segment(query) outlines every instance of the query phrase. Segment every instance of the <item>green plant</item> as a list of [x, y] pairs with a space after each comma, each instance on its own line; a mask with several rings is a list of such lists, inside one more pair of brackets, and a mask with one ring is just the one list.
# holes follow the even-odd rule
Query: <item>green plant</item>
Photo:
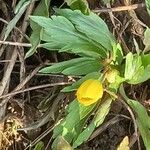
[[[66, 61], [61, 62], [44, 68], [39, 72], [46, 73], [61, 73], [65, 75], [70, 75], [81, 76], [83, 77], [70, 86], [66, 87], [61, 91], [65, 92], [76, 91], [81, 85], [89, 79], [96, 80], [102, 83], [104, 91], [103, 97], [90, 105], [86, 106], [75, 99], [68, 105], [66, 112], [66, 116], [53, 131], [53, 137], [54, 141], [52, 145], [53, 149], [57, 149], [60, 137], [63, 137], [63, 141], [67, 141], [64, 143], [70, 144], [74, 148], [78, 147], [81, 144], [88, 139], [96, 127], [100, 126], [109, 112], [112, 103], [117, 97], [117, 93], [120, 87], [120, 93], [125, 99], [127, 104], [134, 110], [137, 115], [137, 124], [147, 150], [150, 150], [150, 144], [149, 139], [150, 135], [149, 131], [150, 123], [149, 125], [150, 120], [145, 108], [137, 101], [131, 100], [125, 95], [122, 84], [124, 83], [133, 84], [138, 84], [150, 79], [150, 54], [145, 54], [141, 52], [137, 54], [129, 53], [124, 57], [121, 47], [110, 32], [104, 21], [97, 15], [91, 12], [89, 12], [87, 16], [78, 10], [62, 9], [55, 9], [57, 15], [54, 15], [49, 18], [38, 16], [31, 16], [30, 19], [41, 27], [40, 36], [40, 40], [45, 43], [38, 45], [51, 51], [54, 51], [72, 53], [79, 57]], [[91, 115], [93, 118], [89, 124], [86, 123]], [[145, 117], [144, 121], [141, 119]], [[145, 31], [148, 32], [149, 28]]]

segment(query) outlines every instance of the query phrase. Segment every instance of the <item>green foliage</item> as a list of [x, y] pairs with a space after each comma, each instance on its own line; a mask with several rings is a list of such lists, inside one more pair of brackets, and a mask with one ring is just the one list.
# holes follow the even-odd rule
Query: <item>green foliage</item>
[[63, 16], [70, 20], [74, 25], [76, 29], [80, 32], [84, 34], [90, 39], [95, 42], [98, 43], [98, 46], [101, 47], [105, 48], [106, 51], [111, 51], [113, 47], [112, 47], [115, 42], [115, 40], [114, 38], [108, 29], [107, 25], [106, 24], [100, 17], [93, 13], [92, 12], [87, 16], [83, 14], [79, 11], [74, 11], [67, 9], [57, 9], [56, 11], [58, 14]]
[[146, 67], [149, 65], [150, 65], [150, 54], [143, 54], [145, 55], [141, 55], [142, 63], [143, 66]]
[[95, 115], [93, 119], [86, 129], [81, 132], [76, 140], [74, 141], [73, 146], [75, 148], [84, 142], [87, 141], [90, 136], [96, 127], [100, 126], [103, 122], [106, 116], [109, 112], [112, 100], [111, 98], [108, 98], [104, 103], [99, 106], [98, 110]]
[[[30, 21], [30, 25], [33, 31], [31, 37], [30, 36], [30, 41], [32, 45], [32, 46], [26, 54], [25, 58], [26, 56], [26, 58], [29, 57], [36, 52], [38, 46], [41, 40], [40, 39], [40, 34], [42, 30], [42, 27], [41, 27], [36, 23], [31, 20]], [[50, 0], [40, 0], [40, 2], [36, 8], [33, 15], [38, 16], [42, 16], [49, 17], [49, 8]]]
[[53, 148], [55, 149], [58, 141], [59, 136], [63, 136], [65, 140], [66, 140], [70, 143], [75, 140], [74, 138], [78, 137], [78, 133], [79, 134], [81, 129], [82, 129], [84, 124], [90, 113], [91, 113], [95, 106], [95, 104], [91, 105], [87, 107], [83, 105], [82, 105], [76, 100], [74, 100], [74, 101], [70, 103], [67, 109], [67, 114], [65, 118], [54, 130], [53, 134], [53, 138], [55, 138], [55, 140], [53, 144]]
[[83, 14], [89, 14], [90, 10], [88, 4], [89, 3], [85, 0], [65, 0], [65, 2], [66, 2], [68, 6], [71, 6], [69, 7], [73, 10], [78, 10], [76, 9], [80, 10]]
[[122, 49], [119, 43], [116, 45], [115, 43], [113, 46], [112, 57], [114, 58], [112, 58], [115, 63], [115, 65], [120, 65], [122, 63], [123, 59], [123, 54]]
[[148, 27], [144, 33], [144, 38], [143, 42], [145, 46], [144, 51], [145, 52], [150, 50], [150, 45], [149, 41], [150, 37], [150, 28], [149, 29]]
[[92, 72], [96, 72], [97, 70], [97, 72], [101, 70], [102, 68], [102, 67], [99, 60], [96, 60], [92, 61], [88, 61], [84, 62], [81, 64], [79, 64], [75, 66], [70, 67], [64, 70], [62, 73], [66, 75], [84, 75], [88, 74]]
[[[99, 60], [94, 59], [90, 58], [83, 57], [81, 58], [80, 58], [73, 59], [66, 61], [55, 64], [49, 67], [43, 68], [45, 69], [40, 70], [40, 72], [45, 73], [62, 73], [66, 75], [83, 75], [87, 74], [91, 72], [99, 71], [102, 67], [102, 65], [101, 65]], [[88, 68], [90, 69], [87, 69]]]
[[150, 16], [150, 0], [145, 0], [147, 11]]
[[76, 58], [66, 61], [60, 62], [51, 66], [43, 68], [44, 69], [40, 70], [40, 72], [45, 73], [61, 73], [67, 68], [69, 68], [73, 66], [74, 65], [75, 66], [83, 63], [87, 61], [94, 61], [94, 59], [86, 57], [81, 57], [83, 58]]
[[[56, 13], [49, 18], [41, 16], [31, 16], [30, 19], [34, 26], [33, 27], [34, 35], [38, 37], [38, 42], [33, 38], [36, 43], [35, 46], [41, 41], [40, 47], [46, 48], [50, 51], [54, 51], [72, 53], [74, 54], [76, 58], [60, 62], [44, 68], [39, 72], [46, 73], [60, 73], [66, 75], [70, 75], [81, 76], [81, 78], [70, 86], [66, 87], [61, 91], [65, 92], [69, 92], [77, 90], [83, 82], [89, 79], [96, 79], [102, 82], [102, 84], [105, 89], [105, 96], [102, 97], [102, 102], [98, 102], [88, 106], [84, 106], [75, 100], [68, 105], [65, 116], [61, 122], [56, 126], [53, 132], [53, 136], [54, 140], [52, 148], [56, 150], [60, 141], [66, 143], [67, 146], [75, 148], [87, 140], [95, 129], [102, 124], [111, 107], [111, 103], [117, 98], [116, 94], [121, 84], [125, 82], [129, 84], [138, 84], [148, 80], [150, 77], [150, 54], [146, 54], [138, 52], [138, 54], [129, 53], [124, 57], [121, 46], [116, 41], [110, 32], [105, 22], [98, 16], [92, 12], [88, 11], [88, 7], [84, 0], [66, 0], [67, 4], [74, 10], [66, 9], [55, 9]], [[128, 99], [127, 102], [132, 109], [137, 113], [137, 123], [146, 147], [149, 148], [149, 142], [146, 140], [149, 139], [149, 120], [146, 124], [141, 118], [150, 119], [144, 107], [136, 101]], [[145, 52], [149, 50], [149, 29], [147, 29], [145, 33], [145, 37], [144, 41], [145, 47]], [[112, 77], [114, 82], [108, 81], [107, 79], [108, 75], [113, 69], [118, 72], [109, 76], [111, 81]], [[89, 117], [93, 117], [90, 123], [87, 124]], [[38, 26], [41, 30], [37, 30], [35, 26]], [[94, 116], [91, 116], [93, 112]]]
[[129, 53], [128, 53], [126, 57], [125, 70], [125, 76], [124, 74], [125, 78], [125, 79], [130, 80], [134, 77], [134, 75], [137, 70], [141, 65], [141, 61], [140, 57], [137, 56], [134, 60], [134, 58], [133, 54], [131, 52]]
[[30, 17], [32, 21], [36, 22], [38, 24], [42, 27], [44, 28], [44, 30], [41, 34], [41, 40], [46, 41], [46, 43], [41, 45], [41, 46], [49, 49], [50, 50], [59, 50], [59, 52], [66, 52], [78, 54], [78, 55], [83, 56], [99, 57], [104, 58], [107, 56], [107, 51], [111, 51], [113, 48], [111, 43], [115, 43], [114, 39], [108, 29], [104, 21], [97, 16], [95, 14], [91, 13], [87, 16], [83, 14], [79, 11], [77, 10], [73, 11], [66, 9], [62, 9], [64, 10], [57, 10], [57, 13], [64, 16], [51, 16], [51, 19], [49, 18], [42, 17], [38, 16], [34, 16]]
[[145, 107], [137, 101], [130, 99], [127, 97], [124, 91], [123, 86], [121, 86], [120, 91], [121, 94], [124, 98], [130, 107], [134, 110], [136, 114], [136, 118], [137, 124], [143, 140], [144, 142], [144, 144], [146, 148], [146, 150], [149, 150], [150, 148], [150, 139], [149, 141], [150, 137], [150, 117], [149, 117]]
[[[150, 58], [148, 54], [147, 57], [144, 57], [143, 55], [143, 60], [145, 59], [145, 61], [143, 61], [143, 63], [141, 58], [142, 57], [136, 54], [134, 56], [131, 52], [127, 54], [126, 58], [125, 71], [125, 75], [124, 75], [126, 80], [127, 80], [128, 83], [132, 84], [136, 84], [141, 83], [149, 79], [150, 77], [150, 64], [148, 65], [148, 57]], [[146, 64], [147, 64], [147, 66], [145, 66]], [[145, 62], [146, 61], [147, 61], [147, 62]]]
[[80, 104], [79, 104], [77, 100], [75, 100], [71, 103], [69, 105], [67, 110], [68, 110], [66, 118], [54, 129], [53, 138], [55, 138], [53, 145], [54, 150], [58, 142], [58, 138], [59, 138], [61, 134], [69, 143], [72, 143], [73, 141], [73, 147], [75, 148], [81, 144], [88, 139], [96, 127], [97, 127], [102, 124], [104, 120], [110, 109], [110, 107], [112, 100], [111, 98], [108, 98], [99, 108], [92, 121], [84, 131], [83, 128], [87, 119], [91, 113], [91, 111], [95, 108], [95, 104], [90, 106], [86, 107]]

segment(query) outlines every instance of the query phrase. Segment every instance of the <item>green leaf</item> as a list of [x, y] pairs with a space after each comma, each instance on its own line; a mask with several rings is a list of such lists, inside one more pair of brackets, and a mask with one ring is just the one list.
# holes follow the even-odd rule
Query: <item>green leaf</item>
[[[150, 126], [147, 126], [145, 122], [140, 119], [144, 119], [140, 117], [140, 118], [137, 119], [137, 125], [141, 134], [144, 144], [146, 148], [146, 150], [149, 150], [150, 148], [150, 140], [149, 142], [150, 134]], [[147, 123], [150, 119], [150, 118], [144, 117], [147, 121], [146, 121]], [[146, 114], [141, 115], [143, 116], [144, 116], [148, 113], [146, 112]], [[144, 106], [143, 109], [145, 109]], [[138, 114], [140, 115], [142, 114]]]
[[34, 54], [35, 53], [40, 42], [40, 34], [41, 28], [37, 26], [37, 27], [36, 31], [33, 31], [31, 36], [30, 37], [30, 41], [32, 45], [32, 46], [28, 51], [25, 56], [25, 58], [27, 58]]
[[116, 65], [120, 65], [123, 60], [123, 54], [122, 49], [119, 43], [116, 45], [115, 43], [113, 46], [113, 61], [114, 61]]
[[147, 11], [150, 16], [150, 0], [145, 0]]
[[133, 75], [134, 71], [133, 73], [134, 70], [132, 68], [133, 63], [132, 65], [133, 59], [133, 54], [132, 53], [128, 53], [126, 56], [125, 69], [125, 75], [124, 73], [125, 79], [131, 79]]
[[33, 150], [44, 150], [45, 148], [44, 149], [44, 144], [41, 140], [40, 142], [38, 142]]
[[[41, 39], [45, 41], [49, 41], [47, 46], [49, 50], [50, 49], [56, 49], [62, 51], [68, 51], [74, 53], [80, 52], [81, 53], [83, 51], [85, 53], [90, 51], [98, 54], [102, 57], [107, 57], [106, 52], [101, 45], [100, 45], [89, 38], [84, 34], [79, 33], [74, 26], [69, 20], [62, 16], [53, 16], [50, 18], [52, 19], [43, 17], [37, 16], [32, 16], [31, 19], [32, 20], [37, 23], [42, 27], [45, 29], [43, 30], [45, 31], [41, 32]], [[43, 46], [42, 44], [41, 46]]]
[[[30, 21], [30, 25], [33, 31], [30, 38], [30, 43], [31, 41], [32, 46], [26, 54], [25, 58], [29, 57], [35, 53], [38, 46], [41, 40], [40, 39], [40, 34], [42, 30], [42, 28], [36, 23], [31, 20]], [[49, 15], [49, 10], [50, 0], [41, 0], [37, 7], [36, 8], [33, 15], [42, 16], [48, 17]]]
[[27, 7], [30, 3], [30, 1], [29, 0], [25, 2], [24, 2], [22, 6], [19, 10], [17, 14], [15, 16], [8, 24], [6, 28], [5, 35], [4, 36], [4, 40], [6, 40], [12, 30], [15, 26], [18, 21], [21, 17], [25, 11]]
[[[46, 41], [47, 42], [41, 45], [40, 46], [44, 47], [50, 50], [59, 50], [59, 52], [66, 52], [73, 53], [77, 54], [81, 56], [91, 56], [97, 58], [106, 58], [108, 55], [108, 51], [111, 51], [114, 47], [111, 45], [115, 45], [115, 41], [113, 36], [112, 35], [109, 31], [105, 22], [96, 15], [94, 13], [90, 12], [88, 16], [81, 13], [81, 11], [73, 11], [66, 9], [62, 10], [58, 10], [58, 11], [62, 16], [51, 16], [51, 18], [49, 18], [38, 16], [34, 16], [30, 17], [32, 21], [36, 23], [45, 30], [40, 31], [40, 40]], [[35, 45], [39, 44], [39, 40], [35, 40], [35, 37], [39, 37], [36, 34], [34, 37], [33, 35], [33, 40], [36, 44]]]
[[80, 120], [84, 119], [84, 117], [85, 119], [87, 115], [90, 114], [90, 113], [96, 105], [96, 103], [93, 104], [88, 106], [85, 106], [79, 103], [79, 110]]
[[143, 66], [140, 67], [138, 71], [134, 76], [128, 83], [134, 84], [138, 84], [146, 81], [149, 79], [150, 79], [150, 65], [149, 65], [145, 68], [145, 70]]
[[80, 79], [74, 83], [70, 86], [68, 86], [62, 89], [61, 91], [64, 92], [70, 92], [76, 90], [77, 90], [78, 87], [85, 81], [89, 79], [98, 79], [100, 77], [100, 73], [98, 72], [93, 72], [91, 73], [90, 73]]
[[[100, 50], [98, 49], [96, 49], [98, 48], [89, 44], [91, 43], [79, 43], [75, 45], [76, 44], [71, 45], [73, 44], [68, 44], [68, 45], [62, 48], [61, 48], [62, 46], [60, 45], [59, 47], [59, 43], [57, 46], [52, 43], [48, 42], [50, 43], [45, 43], [40, 45], [40, 47], [42, 47], [47, 49], [51, 51], [54, 51], [65, 52], [65, 51], [69, 53], [73, 53], [78, 55], [81, 56], [86, 57], [101, 58], [101, 56], [98, 51]], [[58, 46], [59, 48], [61, 50], [58, 50]]]
[[131, 81], [135, 74], [141, 66], [142, 64], [141, 57], [137, 55], [133, 55], [131, 52], [126, 55], [125, 70], [125, 75], [124, 75], [126, 80], [127, 80]]
[[109, 98], [107, 99], [102, 103], [98, 109], [98, 111], [97, 111], [93, 120], [96, 127], [100, 126], [103, 122], [105, 118], [109, 112], [110, 108], [111, 108], [112, 98]]
[[81, 133], [75, 141], [74, 140], [73, 147], [75, 148], [80, 145], [85, 141], [87, 141], [90, 136], [96, 127], [100, 126], [103, 122], [106, 116], [109, 112], [112, 101], [111, 97], [110, 99], [109, 97], [107, 100], [102, 103], [98, 109], [98, 110], [95, 115], [92, 121], [88, 127], [82, 132]]
[[149, 150], [150, 148], [150, 139], [149, 141], [150, 137], [150, 117], [148, 115], [147, 111], [144, 106], [137, 101], [130, 99], [126, 96], [123, 86], [120, 87], [120, 92], [121, 94], [124, 98], [130, 107], [134, 110], [136, 114], [136, 118], [137, 124], [143, 140], [144, 144], [146, 148], [146, 150]]
[[88, 139], [95, 129], [96, 128], [94, 122], [91, 122], [89, 126], [88, 124], [88, 128], [87, 126], [86, 129], [82, 132], [81, 133], [78, 137], [74, 142], [73, 144], [73, 148], [75, 148], [82, 144], [84, 142], [88, 140]]
[[86, 62], [92, 60], [90, 61], [94, 60], [92, 58], [84, 57], [82, 58], [76, 58], [66, 61], [60, 62], [48, 67], [46, 67], [40, 70], [39, 72], [44, 73], [61, 73], [62, 72], [67, 68], [80, 64], [84, 62]]
[[86, 119], [90, 114], [91, 112], [94, 108], [96, 104], [91, 105], [89, 106], [85, 106], [77, 102], [79, 101], [75, 100], [74, 101], [70, 103], [67, 109], [67, 115], [61, 123], [57, 126], [55, 128], [53, 132], [53, 138], [55, 138], [55, 140], [52, 147], [56, 147], [57, 139], [59, 136], [63, 136], [67, 142], [71, 143], [74, 139], [75, 140], [74, 138], [78, 137], [79, 131], [82, 130], [83, 126], [85, 123]]
[[90, 115], [89, 113], [86, 117], [81, 120], [80, 121], [75, 127], [74, 129], [75, 131], [73, 142], [74, 141], [78, 138], [79, 135], [82, 131], [86, 124], [87, 119], [88, 119]]
[[88, 38], [93, 40], [94, 41], [98, 43], [104, 48], [108, 51], [110, 51], [114, 48], [111, 46], [115, 43], [115, 39], [114, 38], [108, 29], [107, 25], [106, 24], [100, 17], [93, 13], [92, 12], [87, 16], [83, 14], [78, 10], [73, 11], [68, 9], [57, 9], [56, 11], [58, 14], [63, 16], [70, 20], [75, 26], [78, 31], [84, 33], [82, 34], [86, 34]]
[[89, 14], [90, 10], [88, 6], [88, 2], [85, 0], [66, 0], [64, 1], [68, 4], [67, 5], [71, 7], [71, 9], [76, 10], [76, 9], [80, 10], [83, 14]]
[[87, 106], [85, 106], [81, 104], [75, 99], [68, 107], [68, 115], [66, 117], [65, 124], [62, 126], [65, 127], [68, 131], [72, 131], [72, 130], [75, 126], [76, 125], [77, 125], [79, 121], [83, 119], [92, 111], [95, 106], [95, 104]]
[[78, 102], [76, 99], [68, 105], [67, 111], [67, 115], [65, 119], [54, 129], [53, 137], [55, 138], [56, 137], [60, 134], [62, 133], [62, 135], [67, 133], [64, 132], [68, 131], [66, 132], [72, 132], [73, 128], [80, 122], [80, 120], [84, 119], [93, 109], [95, 106], [95, 104], [88, 106], [80, 105], [82, 104], [78, 103]]
[[82, 64], [77, 64], [71, 67], [67, 68], [62, 71], [63, 74], [68, 75], [85, 75], [92, 72], [97, 72], [101, 70], [102, 69], [102, 65], [99, 60], [94, 60], [92, 61], [87, 61], [80, 63]]
[[144, 38], [143, 42], [145, 46], [144, 51], [145, 52], [150, 50], [150, 28], [147, 28], [144, 33]]
[[114, 83], [110, 83], [108, 87], [109, 91], [114, 92], [112, 93], [117, 93], [118, 89], [123, 82], [126, 81], [124, 78], [118, 75], [117, 74], [116, 79]]
[[126, 58], [125, 73], [125, 79], [126, 79], [128, 83], [132, 84], [136, 84], [141, 83], [149, 79], [150, 77], [150, 66], [148, 58], [149, 58], [149, 55], [148, 55], [144, 57], [144, 55], [140, 56], [135, 54], [134, 57], [132, 53], [128, 53], [130, 54], [127, 54]]
[[142, 63], [143, 66], [146, 67], [149, 65], [150, 65], [150, 54], [143, 54], [145, 55], [141, 55]]

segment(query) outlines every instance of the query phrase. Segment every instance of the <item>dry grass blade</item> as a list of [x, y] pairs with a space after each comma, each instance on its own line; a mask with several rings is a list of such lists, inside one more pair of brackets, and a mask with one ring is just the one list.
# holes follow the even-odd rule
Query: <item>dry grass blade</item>
[[[17, 47], [15, 46], [13, 51], [10, 57], [11, 60], [6, 67], [3, 78], [2, 79], [0, 87], [0, 96], [2, 96], [2, 93], [3, 95], [6, 88], [6, 85], [8, 90], [9, 88], [9, 80], [14, 66], [17, 58]], [[7, 29], [5, 33], [4, 39], [5, 41], [11, 31], [15, 26], [17, 22], [20, 18], [26, 9], [26, 8], [30, 2], [26, 2], [24, 6], [20, 9], [20, 12], [14, 17], [16, 18], [12, 18], [14, 19], [8, 23]], [[2, 117], [4, 117], [6, 109], [7, 103], [9, 100], [9, 98], [4, 98], [6, 99], [2, 99], [0, 105], [1, 105], [0, 108], [0, 112], [1, 116], [0, 120], [2, 120]], [[22, 25], [22, 29], [25, 34], [27, 27], [27, 26], [28, 25], [24, 26], [24, 22]], [[0, 129], [1, 127], [1, 131], [3, 131], [4, 124], [1, 124]], [[22, 42], [23, 38], [21, 38], [20, 37], [19, 42]], [[1, 138], [0, 145], [3, 143], [1, 143], [3, 138], [1, 137], [0, 140]], [[2, 54], [4, 49], [3, 47], [1, 54]], [[17, 37], [16, 40], [14, 37], [15, 41], [16, 41]], [[3, 135], [0, 135], [0, 137], [1, 136]], [[27, 15], [29, 15], [28, 13]]]
[[[14, 29], [17, 31], [29, 41], [29, 37], [24, 33], [17, 27], [15, 25]], [[0, 21], [6, 24], [10, 23], [2, 18], [0, 18]], [[1, 44], [1, 43], [0, 42], [0, 44]]]
[[25, 3], [24, 4], [16, 16], [11, 20], [7, 26], [4, 38], [4, 40], [6, 40], [12, 30], [15, 26], [18, 21], [25, 11], [27, 7], [30, 3], [30, 1], [28, 1]]

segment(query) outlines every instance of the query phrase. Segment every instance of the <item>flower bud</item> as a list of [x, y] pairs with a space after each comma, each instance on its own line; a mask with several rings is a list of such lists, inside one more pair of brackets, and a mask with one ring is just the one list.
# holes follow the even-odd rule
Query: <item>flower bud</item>
[[103, 88], [101, 82], [98, 80], [93, 79], [89, 79], [87, 80], [81, 84], [81, 85], [78, 89], [76, 94], [77, 96], [77, 100], [82, 104], [86, 106], [90, 105], [96, 102], [101, 98], [102, 98], [103, 94]]
[[106, 78], [109, 83], [114, 83], [116, 80], [117, 75], [119, 75], [119, 71], [115, 69], [111, 69], [113, 70], [108, 71], [106, 75]]

